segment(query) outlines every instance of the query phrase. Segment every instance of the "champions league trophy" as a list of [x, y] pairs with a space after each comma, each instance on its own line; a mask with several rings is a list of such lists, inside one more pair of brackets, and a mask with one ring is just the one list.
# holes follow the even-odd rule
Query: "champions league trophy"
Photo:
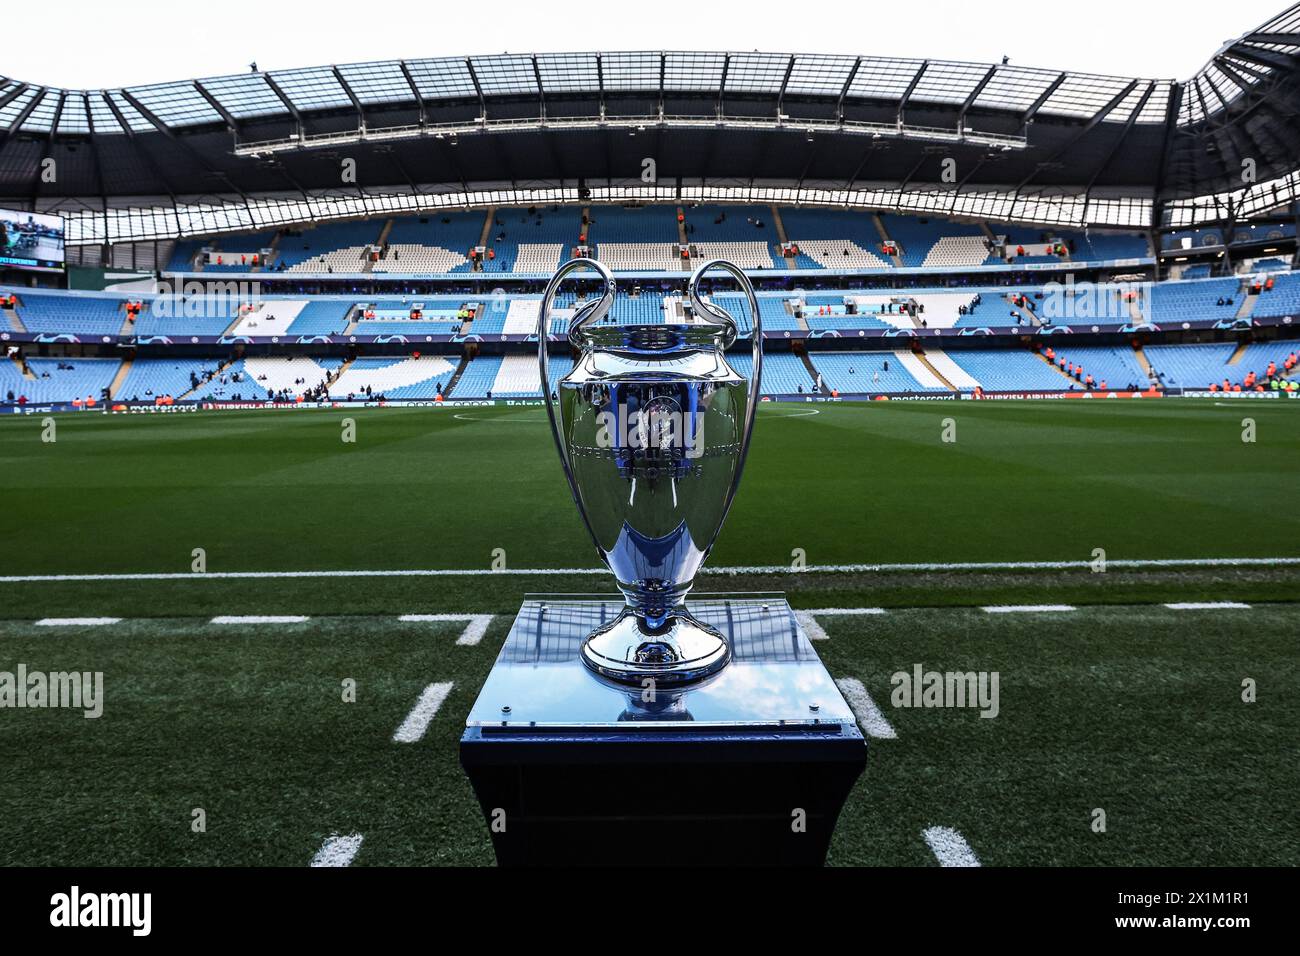
[[[573, 259], [559, 268], [546, 288], [539, 311], [538, 346], [542, 388], [552, 432], [573, 498], [603, 562], [613, 573], [627, 605], [617, 617], [588, 635], [581, 647], [582, 662], [602, 676], [622, 683], [672, 685], [694, 682], [719, 672], [730, 660], [729, 642], [718, 630], [694, 618], [684, 601], [722, 526], [737, 491], [753, 431], [762, 364], [761, 318], [752, 284], [741, 268], [718, 259], [699, 266], [688, 279], [687, 296], [696, 320], [683, 324], [601, 325], [617, 298], [614, 277], [604, 265], [592, 259]], [[574, 369], [552, 386], [548, 372], [547, 341], [554, 300], [564, 279], [581, 270], [593, 270], [601, 278], [601, 290], [578, 309], [568, 324], [568, 342], [582, 351]], [[735, 319], [719, 305], [700, 298], [700, 280], [714, 268], [732, 274], [746, 295], [752, 318], [753, 381], [734, 371], [724, 353], [740, 335]]]
[[[842, 805], [866, 763], [866, 744], [849, 707], [782, 594], [688, 595], [734, 500], [753, 431], [762, 372], [761, 321], [754, 287], [737, 265], [715, 260], [695, 269], [687, 284], [688, 321], [632, 325], [603, 322], [617, 304], [615, 278], [600, 262], [577, 258], [558, 268], [538, 308], [538, 360], [548, 418], [570, 491], [603, 563], [612, 571], [621, 594], [528, 594], [465, 721], [459, 751], [501, 865], [576, 864], [627, 865], [629, 848], [648, 848], [657, 863], [822, 865]], [[548, 368], [548, 336], [559, 286], [577, 272], [596, 279], [600, 288], [568, 320], [568, 344], [581, 352], [573, 371], [552, 383]], [[732, 276], [744, 292], [752, 319], [752, 381], [735, 371], [724, 353], [738, 338], [737, 322], [727, 311], [702, 297], [701, 282], [714, 269]], [[807, 827], [790, 826], [795, 809]]]

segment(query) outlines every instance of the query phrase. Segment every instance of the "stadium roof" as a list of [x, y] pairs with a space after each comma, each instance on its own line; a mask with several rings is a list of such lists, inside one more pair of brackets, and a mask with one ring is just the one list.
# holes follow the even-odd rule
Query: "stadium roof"
[[1300, 4], [1220, 49], [1188, 82], [1094, 75], [1017, 66], [879, 57], [747, 52], [587, 52], [478, 56], [347, 64], [188, 80], [109, 90], [62, 90], [0, 78], [0, 201], [46, 208], [70, 197], [99, 198], [104, 207], [122, 197], [249, 196], [339, 188], [341, 160], [356, 160], [355, 189], [476, 189], [485, 184], [596, 184], [637, 179], [647, 156], [655, 160], [659, 183], [767, 182], [853, 189], [856, 184], [953, 184], [971, 190], [1067, 191], [1158, 200], [1186, 199], [1241, 189], [1244, 162], [1259, 183], [1290, 174], [1300, 166], [1300, 9]]

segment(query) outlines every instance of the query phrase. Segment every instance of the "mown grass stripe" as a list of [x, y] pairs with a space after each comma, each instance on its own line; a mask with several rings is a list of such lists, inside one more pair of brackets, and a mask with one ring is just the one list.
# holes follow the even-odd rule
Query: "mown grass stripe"
[[896, 739], [898, 734], [879, 709], [859, 679], [849, 677], [837, 679], [836, 683], [858, 720], [861, 728], [869, 737], [880, 739]]

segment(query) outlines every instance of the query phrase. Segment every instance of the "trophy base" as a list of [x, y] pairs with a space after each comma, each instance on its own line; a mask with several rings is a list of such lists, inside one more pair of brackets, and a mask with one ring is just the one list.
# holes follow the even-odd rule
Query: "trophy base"
[[691, 621], [723, 636], [730, 662], [710, 677], [675, 686], [631, 684], [608, 679], [586, 662], [584, 650], [593, 634], [603, 634], [628, 611], [621, 596], [528, 595], [468, 716], [459, 757], [475, 792], [499, 865], [750, 865], [823, 865], [842, 806], [866, 765], [867, 747], [851, 710], [783, 597], [777, 594], [695, 595], [688, 602]]
[[587, 667], [606, 678], [623, 684], [673, 686], [696, 682], [713, 675], [725, 667], [730, 659], [730, 650], [726, 640], [717, 630], [696, 620], [683, 606], [668, 616], [661, 627], [653, 628], [630, 607], [626, 608], [612, 621], [593, 632], [581, 645], [581, 659]]

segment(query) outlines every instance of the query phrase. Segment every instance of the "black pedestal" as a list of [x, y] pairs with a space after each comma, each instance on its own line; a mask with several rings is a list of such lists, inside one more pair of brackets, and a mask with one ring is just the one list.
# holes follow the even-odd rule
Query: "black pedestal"
[[619, 599], [535, 596], [525, 602], [470, 715], [460, 748], [461, 760], [479, 799], [500, 864], [729, 865], [821, 865], [843, 802], [866, 763], [866, 745], [846, 704], [782, 596], [743, 595], [690, 601], [691, 612], [729, 637], [733, 659], [718, 676], [680, 692], [613, 685], [589, 672], [577, 654], [585, 635], [622, 609]]

